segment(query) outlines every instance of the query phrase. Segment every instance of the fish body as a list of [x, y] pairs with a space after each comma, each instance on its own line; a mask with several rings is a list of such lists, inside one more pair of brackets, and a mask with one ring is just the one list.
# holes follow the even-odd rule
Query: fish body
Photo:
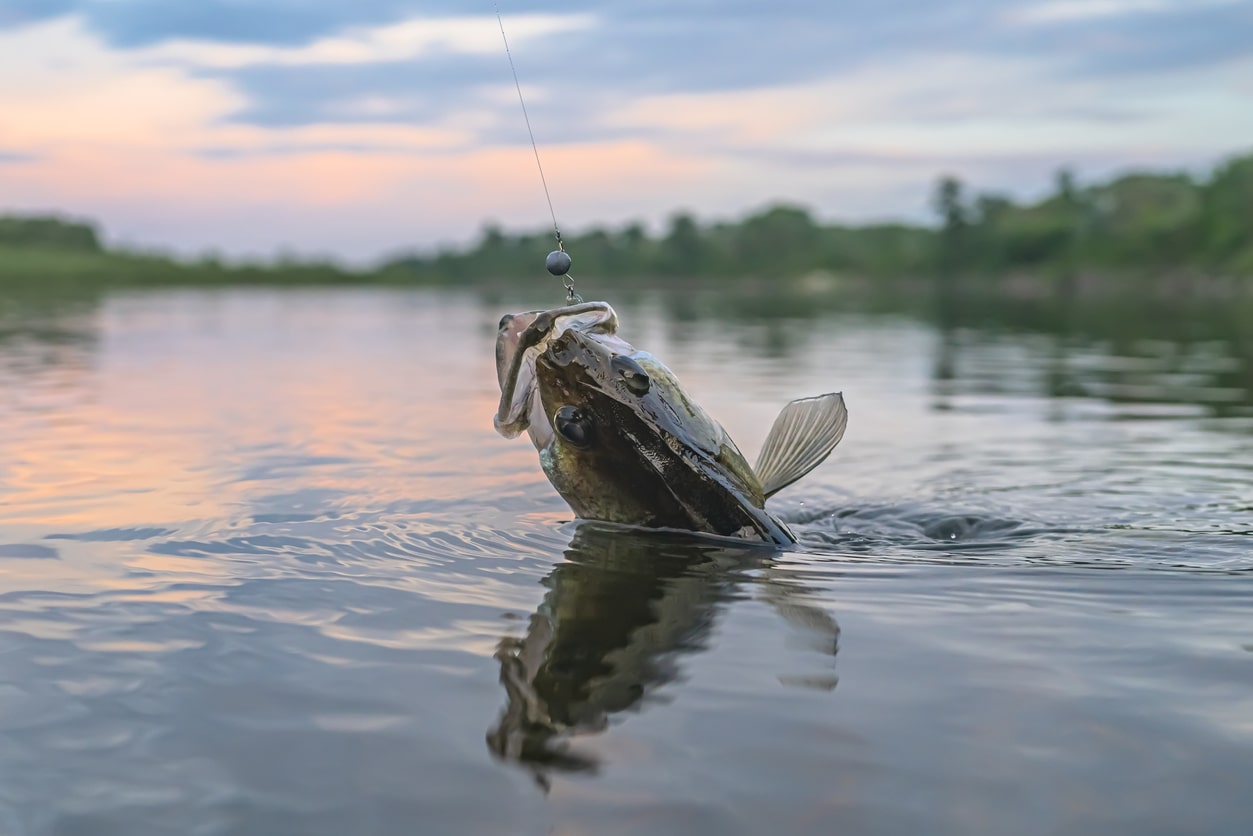
[[755, 471], [723, 428], [686, 394], [672, 371], [648, 352], [637, 350], [617, 334], [617, 316], [607, 303], [591, 302], [545, 311], [503, 316], [497, 338], [497, 366], [502, 395], [494, 426], [508, 438], [527, 431], [538, 452], [545, 475], [580, 518], [659, 528], [673, 528], [780, 544], [796, 541], [788, 527], [765, 508], [766, 498], [821, 463], [842, 437], [847, 413], [839, 393], [791, 402], [776, 421]]

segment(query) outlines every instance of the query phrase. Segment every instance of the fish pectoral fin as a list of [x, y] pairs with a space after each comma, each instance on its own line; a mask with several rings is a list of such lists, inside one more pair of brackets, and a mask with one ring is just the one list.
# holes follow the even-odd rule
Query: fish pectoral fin
[[765, 497], [769, 497], [807, 474], [827, 457], [842, 438], [847, 424], [847, 412], [841, 392], [792, 401], [784, 407], [772, 426], [761, 451], [755, 469]]

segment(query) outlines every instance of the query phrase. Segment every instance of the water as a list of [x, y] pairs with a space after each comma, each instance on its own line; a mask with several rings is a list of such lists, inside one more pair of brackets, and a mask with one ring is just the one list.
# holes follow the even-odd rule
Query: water
[[524, 304], [455, 294], [363, 290], [170, 292], [14, 303], [0, 309], [0, 833], [6, 834], [857, 834], [1248, 833], [1253, 811], [1253, 368], [1241, 340], [1057, 336], [934, 326], [904, 317], [816, 313], [804, 318], [699, 316], [704, 301], [625, 297], [618, 306], [626, 337], [666, 359], [701, 403], [727, 426], [751, 460], [779, 405], [794, 397], [842, 388], [852, 414], [846, 438], [826, 465], [777, 498], [803, 542], [782, 552], [573, 524], [524, 440], [504, 441], [490, 429], [496, 396], [491, 344], [498, 315]]

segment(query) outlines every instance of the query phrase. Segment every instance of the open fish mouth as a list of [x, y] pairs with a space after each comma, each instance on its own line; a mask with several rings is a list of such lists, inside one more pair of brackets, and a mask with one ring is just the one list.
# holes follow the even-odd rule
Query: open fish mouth
[[628, 353], [632, 350], [630, 345], [616, 335], [617, 315], [606, 303], [584, 303], [546, 311], [536, 311], [505, 315], [500, 321], [496, 345], [496, 364], [501, 396], [497, 412], [493, 422], [496, 430], [505, 438], [514, 438], [526, 429], [538, 446], [543, 446], [538, 436], [550, 438], [552, 429], [537, 396], [536, 361], [554, 339], [571, 330], [597, 334], [600, 341], [608, 345], [618, 344], [621, 351]]

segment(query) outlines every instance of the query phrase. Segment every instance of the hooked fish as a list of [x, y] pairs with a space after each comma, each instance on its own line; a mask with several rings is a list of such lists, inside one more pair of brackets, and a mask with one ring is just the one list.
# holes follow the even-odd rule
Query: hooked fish
[[786, 405], [769, 431], [755, 468], [750, 465], [724, 429], [685, 394], [674, 374], [653, 355], [636, 349], [618, 335], [618, 317], [606, 302], [592, 302], [501, 317], [496, 343], [496, 358], [501, 397], [493, 425], [504, 437], [513, 438], [525, 430], [539, 453], [542, 468], [557, 491], [580, 518], [651, 527], [680, 529], [778, 544], [797, 541], [787, 525], [764, 508], [767, 499], [820, 465], [842, 438], [848, 417], [841, 393], [798, 399]]

